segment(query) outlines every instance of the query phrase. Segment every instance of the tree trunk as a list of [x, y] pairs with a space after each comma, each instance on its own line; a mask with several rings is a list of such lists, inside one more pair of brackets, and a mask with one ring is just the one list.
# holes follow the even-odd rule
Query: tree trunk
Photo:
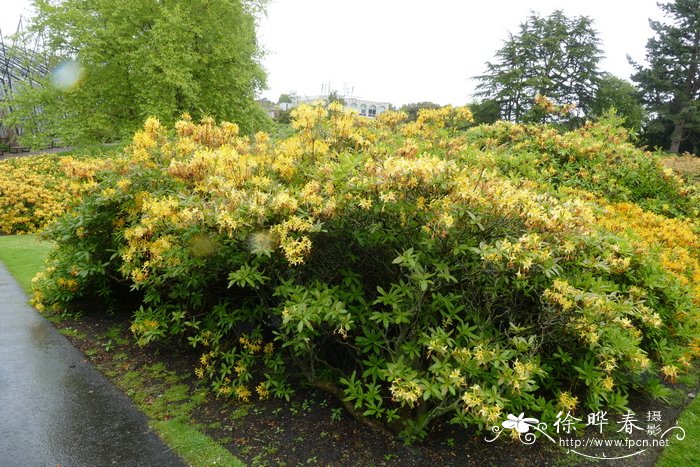
[[671, 136], [671, 142], [669, 150], [670, 152], [677, 153], [679, 152], [680, 144], [682, 140], [684, 129], [684, 121], [680, 120], [675, 123], [673, 132]]

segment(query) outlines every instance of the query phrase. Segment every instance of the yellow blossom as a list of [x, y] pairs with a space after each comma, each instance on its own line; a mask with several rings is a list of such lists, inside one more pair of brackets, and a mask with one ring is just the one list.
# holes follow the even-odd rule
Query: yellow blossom
[[570, 411], [574, 411], [578, 404], [578, 398], [575, 396], [573, 396], [568, 392], [565, 391], [560, 393], [558, 400], [558, 406], [563, 410]]

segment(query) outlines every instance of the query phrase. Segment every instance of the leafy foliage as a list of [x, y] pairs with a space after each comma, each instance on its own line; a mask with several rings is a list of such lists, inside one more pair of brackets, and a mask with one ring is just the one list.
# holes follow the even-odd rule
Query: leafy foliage
[[649, 66], [635, 64], [637, 73], [631, 78], [637, 83], [643, 94], [643, 100], [650, 111], [658, 117], [646, 130], [653, 142], [654, 134], [660, 134], [664, 137], [663, 146], [677, 153], [681, 148], [681, 143], [692, 135], [696, 146], [700, 127], [700, 108], [697, 103], [700, 96], [700, 2], [696, 0], [676, 0], [659, 6], [672, 21], [671, 25], [660, 21], [650, 21], [650, 25], [656, 35], [647, 42], [646, 60]]
[[699, 255], [692, 207], [697, 194], [660, 168], [654, 158], [625, 143], [625, 131], [607, 120], [566, 134], [547, 126], [499, 123], [471, 128], [471, 113], [465, 108], [421, 109], [413, 123], [402, 112], [385, 112], [373, 120], [346, 114], [338, 103], [327, 106], [301, 106], [293, 110], [295, 134], [275, 142], [263, 133], [244, 138], [233, 123], [178, 121], [174, 138], [152, 118], [112, 169], [99, 174], [99, 185], [78, 208], [55, 224], [47, 235], [58, 243], [45, 272], [37, 276], [36, 304], [58, 310], [91, 293], [111, 294], [125, 284], [141, 295], [131, 328], [142, 345], [166, 339], [196, 348], [202, 354], [195, 375], [209, 379], [219, 396], [248, 400], [255, 396], [289, 398], [294, 389], [292, 373], [341, 397], [355, 413], [399, 430], [408, 442], [423, 437], [432, 422], [443, 417], [462, 426], [498, 424], [508, 412], [554, 417], [559, 410], [624, 409], [629, 391], [652, 383], [656, 373], [672, 381], [698, 353]]
[[468, 105], [473, 114], [475, 124], [492, 124], [500, 120], [500, 108], [497, 101], [491, 99], [488, 99], [477, 102], [473, 102]]
[[597, 118], [603, 118], [612, 110], [623, 119], [623, 126], [633, 132], [638, 133], [641, 129], [646, 117], [646, 113], [638, 97], [638, 91], [632, 84], [625, 80], [616, 77], [608, 73], [604, 73], [601, 78], [596, 91], [596, 96], [591, 106], [590, 115]]
[[519, 122], [544, 122], [554, 116], [536, 103], [536, 96], [546, 96], [558, 106], [567, 106], [575, 112], [567, 116], [560, 116], [556, 120], [576, 124], [587, 114], [595, 97], [595, 91], [600, 75], [597, 67], [601, 57], [601, 51], [598, 46], [599, 42], [591, 19], [586, 16], [567, 18], [562, 11], [558, 10], [544, 18], [532, 13], [521, 26], [519, 33], [510, 37], [496, 55], [497, 61], [487, 63], [487, 71], [480, 76], [477, 95], [494, 101], [499, 105], [501, 117], [505, 120]]
[[258, 62], [260, 52], [256, 41], [254, 11], [260, 4], [244, 0], [193, 0], [174, 2], [131, 0], [117, 2], [72, 0], [58, 2], [35, 0], [36, 16], [32, 19], [30, 35], [44, 34], [48, 52], [56, 56], [55, 67], [62, 61], [80, 68], [72, 83], [61, 89], [55, 85], [55, 75], [47, 77], [41, 86], [27, 87], [12, 95], [6, 104], [13, 109], [8, 118], [9, 124], [19, 123], [37, 138], [61, 137], [66, 143], [111, 141], [130, 135], [152, 114], [171, 124], [185, 111], [199, 117], [206, 115], [237, 122], [245, 132], [260, 128], [264, 116], [254, 101], [255, 93], [263, 87], [266, 75]]
[[589, 123], [577, 130], [563, 133], [552, 127], [539, 125], [524, 125], [500, 122], [490, 126], [477, 127], [467, 133], [472, 143], [492, 154], [496, 164], [502, 171], [513, 176], [526, 178], [563, 190], [583, 190], [609, 200], [634, 202], [651, 211], [674, 217], [698, 217], [698, 189], [696, 185], [686, 185], [683, 180], [670, 169], [665, 169], [660, 159], [638, 149], [628, 141], [628, 131], [622, 127], [622, 119], [614, 115], [609, 115], [595, 124]]

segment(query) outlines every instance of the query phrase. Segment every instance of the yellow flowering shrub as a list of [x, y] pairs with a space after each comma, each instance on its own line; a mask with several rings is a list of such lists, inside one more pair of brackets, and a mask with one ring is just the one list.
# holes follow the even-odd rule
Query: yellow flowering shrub
[[85, 158], [77, 159], [70, 156], [40, 155], [30, 157], [14, 158], [0, 161], [0, 234], [18, 234], [35, 232], [48, 224], [67, 211], [70, 207], [78, 202], [84, 194], [95, 188], [96, 184], [94, 177], [96, 172], [104, 167], [104, 160]]
[[[96, 293], [115, 300], [129, 291], [138, 303], [131, 328], [141, 345], [166, 339], [189, 345], [201, 355], [195, 375], [210, 380], [218, 396], [241, 399], [291, 396], [288, 374], [303, 375], [309, 383], [341, 395], [357, 413], [399, 428], [407, 441], [423, 436], [433, 420], [444, 418], [462, 426], [498, 424], [504, 414], [525, 412], [553, 418], [559, 410], [626, 409], [629, 389], [676, 378], [698, 352], [698, 327], [696, 226], [691, 205], [693, 194], [624, 141], [624, 135], [608, 122], [563, 134], [550, 127], [499, 123], [471, 128], [469, 109], [449, 107], [421, 112], [414, 123], [394, 111], [372, 120], [345, 112], [338, 106], [300, 106], [293, 111], [295, 133], [278, 141], [262, 133], [244, 137], [232, 123], [180, 121], [172, 137], [157, 121], [149, 120], [119, 160], [99, 176], [100, 184], [75, 211], [51, 228], [48, 235], [58, 242], [46, 272], [37, 279], [36, 303], [48, 309], [69, 307], [76, 299]], [[655, 194], [643, 188], [649, 181], [661, 183]]]
[[647, 210], [670, 217], [685, 216], [696, 218], [700, 215], [700, 189], [698, 185], [688, 185], [680, 177], [664, 166], [662, 159], [648, 152], [639, 150], [629, 141], [627, 132], [613, 116], [596, 123], [589, 123], [578, 130], [562, 133], [552, 126], [516, 124], [507, 122], [498, 122], [493, 125], [484, 125], [468, 130], [466, 136], [470, 144], [490, 152], [490, 157], [501, 171], [512, 176], [523, 177], [559, 189], [577, 189], [593, 193], [611, 201], [632, 202]]
[[693, 293], [693, 298], [696, 304], [700, 305], [700, 238], [697, 224], [686, 219], [679, 219], [669, 218], [646, 211], [633, 203], [616, 203], [607, 205], [599, 217], [598, 223], [611, 231], [631, 235], [632, 246], [640, 251], [658, 255], [662, 267], [676, 277], [680, 283], [690, 287]]

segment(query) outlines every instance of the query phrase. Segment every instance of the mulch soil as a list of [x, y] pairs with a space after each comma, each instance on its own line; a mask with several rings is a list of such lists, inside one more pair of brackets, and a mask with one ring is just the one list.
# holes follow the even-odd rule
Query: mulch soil
[[[484, 440], [494, 436], [491, 432], [459, 429], [446, 423], [434, 427], [427, 439], [408, 447], [398, 439], [372, 430], [349, 415], [336, 398], [299, 384], [290, 402], [275, 399], [245, 403], [229, 399], [220, 399], [212, 395], [192, 413], [192, 421], [203, 431], [250, 465], [336, 465], [359, 466], [547, 466], [591, 465], [602, 466], [653, 466], [662, 448], [646, 448], [642, 454], [614, 460], [591, 460], [584, 455], [609, 458], [629, 455], [645, 448], [580, 448], [574, 453], [541, 437], [532, 445], [528, 446], [510, 438], [508, 431], [492, 444]], [[67, 337], [103, 372], [127, 371], [122, 360], [114, 362], [113, 355], [126, 352], [130, 370], [162, 361], [167, 368], [186, 377], [192, 390], [204, 384], [193, 376], [197, 356], [180, 350], [165, 348], [140, 348], [132, 342], [117, 347], [105, 346], [105, 332], [116, 325], [121, 325], [127, 338], [128, 320], [124, 317], [91, 314], [78, 319], [64, 319], [55, 325], [59, 328], [71, 328], [89, 336], [83, 339], [72, 337], [73, 332]], [[663, 429], [672, 426], [685, 405], [695, 396], [695, 388], [680, 388], [688, 395], [684, 403], [670, 406], [640, 395], [631, 395], [631, 409], [637, 416], [639, 426], [646, 427], [646, 414], [660, 412]], [[583, 433], [578, 433], [578, 440], [593, 437], [608, 439], [623, 439], [628, 435], [617, 433], [619, 414], [609, 414], [610, 430], [602, 435], [589, 428]], [[573, 433], [562, 437], [576, 438]]]

